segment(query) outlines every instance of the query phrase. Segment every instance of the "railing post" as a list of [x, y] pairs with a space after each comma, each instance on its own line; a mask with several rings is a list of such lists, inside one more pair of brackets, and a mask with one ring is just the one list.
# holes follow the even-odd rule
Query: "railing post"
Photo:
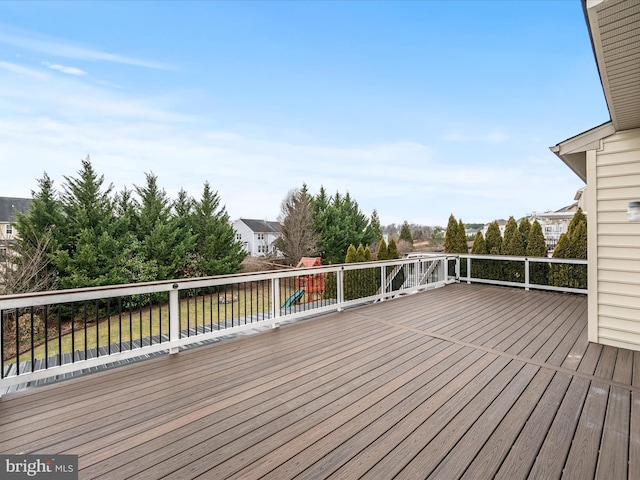
[[456, 256], [455, 271], [455, 279], [458, 283], [460, 280], [460, 270], [461, 272], [460, 265], [460, 256]]
[[340, 268], [337, 272], [337, 298], [338, 306], [337, 311], [343, 311], [342, 305], [344, 302], [344, 267], [340, 267]]
[[447, 282], [449, 281], [448, 262], [448, 258], [446, 255], [444, 258], [443, 264], [444, 262], [444, 281]]
[[[171, 344], [179, 339], [180, 331], [180, 325], [179, 314], [180, 310], [179, 305], [180, 304], [179, 295], [178, 284], [176, 283], [172, 285], [172, 290], [169, 291], [169, 339]], [[169, 350], [169, 354], [177, 354], [179, 351], [179, 347], [173, 345]], [[163, 335], [161, 331], [159, 335]]]
[[529, 259], [525, 257], [525, 290], [528, 291], [530, 290], [530, 264]]
[[385, 301], [386, 295], [386, 265], [382, 265], [381, 268], [381, 296], [380, 301]]
[[272, 294], [273, 316], [273, 321], [271, 327], [274, 328], [279, 328], [279, 319], [281, 315], [280, 308], [280, 285], [279, 278], [274, 278], [271, 280], [272, 284]]
[[467, 284], [471, 284], [471, 277], [472, 279], [471, 270], [471, 257], [467, 257]]

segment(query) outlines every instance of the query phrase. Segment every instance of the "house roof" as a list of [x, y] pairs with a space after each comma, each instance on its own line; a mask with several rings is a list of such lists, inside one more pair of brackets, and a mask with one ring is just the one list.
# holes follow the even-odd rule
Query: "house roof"
[[26, 198], [4, 197], [0, 197], [0, 222], [13, 222], [16, 218], [15, 214], [16, 210], [22, 213], [27, 213], [32, 200]]
[[274, 221], [270, 221], [251, 219], [244, 219], [242, 218], [238, 220], [242, 222], [251, 230], [256, 233], [281, 233], [282, 229], [280, 223]]
[[590, 35], [592, 46], [611, 119], [616, 131], [640, 128], [640, 3], [636, 0], [581, 0]]
[[549, 148], [586, 183], [586, 151], [598, 148], [600, 140], [618, 131], [640, 128], [640, 3], [636, 0], [582, 0], [582, 4], [595, 58], [611, 120], [598, 126]]

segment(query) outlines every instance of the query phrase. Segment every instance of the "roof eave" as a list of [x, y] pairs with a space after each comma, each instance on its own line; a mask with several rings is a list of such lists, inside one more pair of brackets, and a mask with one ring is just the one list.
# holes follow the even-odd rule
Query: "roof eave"
[[554, 146], [549, 147], [551, 151], [559, 157], [585, 184], [587, 179], [586, 168], [586, 151], [599, 149], [601, 144], [601, 140], [615, 133], [615, 127], [611, 121], [606, 123], [563, 141]]

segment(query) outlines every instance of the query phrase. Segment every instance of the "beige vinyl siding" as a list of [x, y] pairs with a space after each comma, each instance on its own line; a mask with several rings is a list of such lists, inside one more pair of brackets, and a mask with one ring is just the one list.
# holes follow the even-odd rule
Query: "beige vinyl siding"
[[598, 280], [600, 283], [605, 282], [620, 282], [633, 285], [637, 280], [637, 272], [633, 270], [626, 271], [616, 270], [617, 271], [609, 270], [601, 270], [598, 274]]
[[636, 129], [617, 133], [602, 140], [602, 149], [596, 152], [595, 187], [596, 226], [590, 223], [589, 228], [597, 228], [597, 252], [590, 252], [590, 256], [596, 253], [597, 277], [597, 334], [599, 342], [615, 346], [640, 350], [640, 223], [631, 223], [627, 221], [627, 206], [629, 201], [640, 200], [640, 129]]

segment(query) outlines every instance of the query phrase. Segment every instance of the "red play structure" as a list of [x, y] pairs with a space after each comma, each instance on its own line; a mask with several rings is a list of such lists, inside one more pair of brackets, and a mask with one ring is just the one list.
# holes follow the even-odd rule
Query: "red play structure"
[[[306, 303], [316, 300], [321, 300], [324, 291], [325, 281], [325, 273], [302, 275], [295, 278], [296, 289], [281, 307], [288, 308], [299, 304], [302, 298], [306, 295]], [[322, 265], [320, 257], [303, 257], [295, 268], [308, 268]]]
[[[324, 273], [303, 275], [296, 277], [296, 290], [303, 290], [306, 294], [307, 303], [308, 302], [322, 299], [322, 295], [325, 287], [325, 274]], [[320, 257], [302, 257], [296, 267], [297, 268], [308, 268], [322, 265]]]

